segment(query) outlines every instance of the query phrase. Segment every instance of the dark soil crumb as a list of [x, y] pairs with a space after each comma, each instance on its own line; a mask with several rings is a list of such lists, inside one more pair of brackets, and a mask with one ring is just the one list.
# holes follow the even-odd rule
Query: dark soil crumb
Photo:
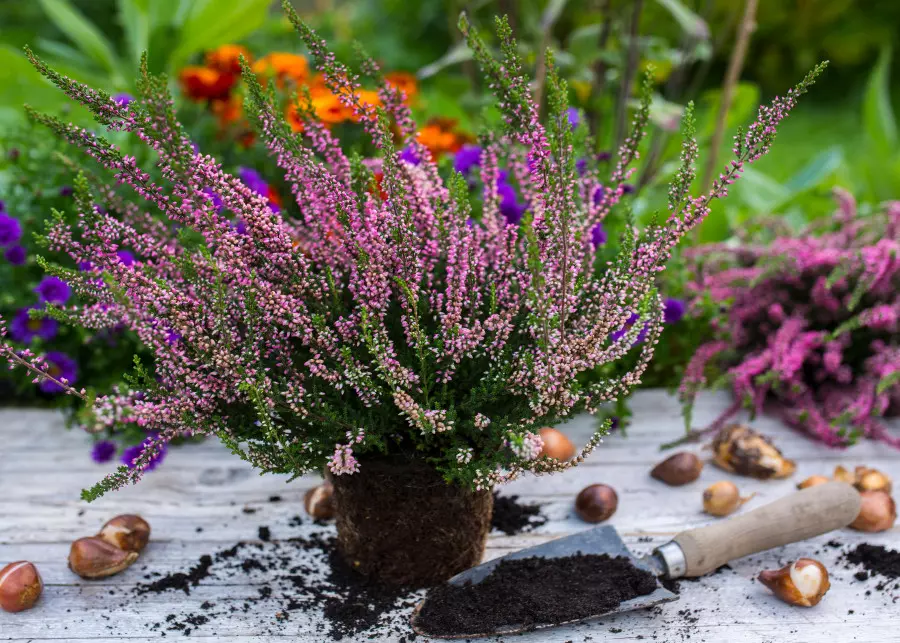
[[491, 523], [492, 529], [501, 531], [508, 535], [514, 535], [525, 531], [529, 531], [547, 522], [547, 518], [541, 514], [540, 505], [519, 503], [517, 495], [502, 496], [495, 492], [492, 518]]
[[171, 589], [184, 591], [186, 594], [190, 594], [190, 587], [199, 585], [200, 581], [208, 577], [210, 574], [209, 570], [213, 563], [211, 556], [203, 554], [196, 565], [186, 572], [179, 572], [166, 575], [155, 581], [147, 585], [139, 584], [134, 590], [139, 594], [145, 594], [150, 592], [157, 593], [161, 593]]
[[271, 540], [271, 532], [268, 526], [261, 526], [258, 530], [258, 535], [260, 540], [267, 542]]
[[[900, 551], [890, 550], [883, 546], [863, 543], [843, 556], [848, 563], [864, 567], [869, 576], [881, 575], [889, 579], [900, 578]], [[860, 574], [866, 572], [861, 572], [855, 576], [861, 581]]]
[[826, 543], [828, 547], [837, 549], [843, 547], [843, 543], [839, 541], [835, 540], [831, 540]]
[[284, 499], [279, 495], [273, 495], [268, 498], [269, 503], [275, 503], [280, 502]]
[[589, 617], [614, 610], [621, 602], [653, 592], [657, 585], [654, 575], [632, 565], [627, 558], [580, 554], [569, 557], [550, 559], [538, 557], [501, 561], [488, 577], [476, 584], [438, 586], [430, 592], [417, 620], [417, 625], [423, 630], [433, 634], [471, 635], [497, 632], [515, 626], [532, 629], [539, 625], [557, 624]]

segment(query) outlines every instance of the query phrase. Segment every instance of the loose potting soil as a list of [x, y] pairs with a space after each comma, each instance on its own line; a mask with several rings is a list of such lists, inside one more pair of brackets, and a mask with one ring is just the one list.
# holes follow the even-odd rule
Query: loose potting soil
[[636, 567], [625, 557], [577, 554], [569, 557], [551, 559], [538, 557], [501, 561], [489, 576], [479, 583], [459, 585], [444, 584], [431, 590], [415, 621], [419, 629], [434, 635], [473, 635], [500, 632], [511, 627], [532, 629], [540, 625], [555, 625], [609, 612], [618, 607], [621, 602], [653, 592], [657, 585], [655, 575]]
[[491, 522], [491, 528], [503, 532], [507, 535], [513, 535], [531, 530], [547, 522], [547, 518], [541, 514], [541, 505], [520, 503], [517, 495], [503, 496], [494, 491], [493, 512]]
[[[890, 580], [900, 578], [900, 551], [890, 550], [883, 546], [863, 543], [844, 555], [845, 560], [852, 565], [862, 566], [865, 571], [858, 572], [855, 576], [858, 580], [865, 580], [872, 576], [882, 576]], [[879, 589], [884, 589], [883, 584]]]
[[[130, 602], [150, 593], [158, 594], [172, 590], [189, 594], [206, 579], [214, 578], [220, 581], [238, 578], [264, 579], [266, 584], [257, 589], [257, 595], [238, 600], [230, 599], [214, 602], [204, 601], [199, 612], [171, 613], [163, 621], [147, 625], [154, 632], [179, 632], [187, 637], [196, 631], [214, 635], [218, 617], [236, 613], [253, 613], [274, 614], [274, 620], [259, 634], [282, 634], [289, 631], [292, 613], [312, 613], [321, 609], [324, 619], [319, 625], [323, 641], [357, 640], [356, 636], [377, 627], [380, 633], [392, 632], [397, 640], [414, 640], [406, 618], [422, 595], [402, 588], [381, 586], [364, 578], [349, 567], [338, 553], [334, 537], [327, 531], [313, 533], [305, 538], [273, 540], [270, 528], [263, 526], [258, 529], [261, 542], [242, 542], [212, 554], [205, 554], [189, 569], [164, 575], [148, 574], [149, 583], [138, 585]], [[293, 527], [300, 527], [305, 521], [297, 516], [291, 523]]]

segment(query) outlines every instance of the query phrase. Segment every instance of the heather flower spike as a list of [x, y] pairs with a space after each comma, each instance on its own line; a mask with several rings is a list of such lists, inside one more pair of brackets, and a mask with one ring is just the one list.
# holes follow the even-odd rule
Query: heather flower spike
[[[235, 453], [264, 471], [297, 474], [328, 467], [333, 475], [353, 475], [373, 453], [414, 452], [453, 482], [484, 490], [527, 471], [554, 472], [582, 462], [609, 428], [608, 421], [569, 463], [540, 456], [539, 428], [579, 410], [593, 410], [622, 396], [640, 381], [661, 330], [663, 307], [653, 283], [679, 239], [706, 216], [709, 200], [722, 196], [743, 167], [768, 149], [775, 127], [816, 74], [769, 107], [762, 108], [738, 155], [708, 195], [689, 196], [696, 145], [687, 142], [684, 169], [667, 219], [641, 235], [629, 224], [616, 261], [598, 266], [593, 231], [622, 199], [649, 113], [650, 79], [644, 81], [641, 105], [609, 179], [602, 182], [595, 167], [578, 172], [564, 82], [547, 52], [548, 120], [542, 123], [506, 20], [497, 20], [503, 62], [497, 62], [463, 17], [459, 23], [496, 96], [507, 126], [482, 137], [480, 159], [469, 171], [480, 173], [484, 202], [480, 216], [472, 215], [465, 176], [442, 178], [428, 148], [421, 143], [401, 90], [385, 82], [376, 63], [362, 55], [361, 76], [340, 62], [285, 1], [284, 6], [331, 91], [352, 114], [378, 150], [378, 159], [348, 158], [303, 96], [296, 96], [296, 116], [304, 125], [295, 133], [275, 100], [276, 86], [263, 87], [243, 60], [247, 112], [289, 187], [293, 204], [281, 212], [210, 156], [194, 150], [175, 114], [166, 81], [141, 68], [140, 95], [127, 104], [51, 71], [28, 50], [34, 66], [71, 98], [85, 105], [109, 131], [129, 133], [152, 148], [162, 181], [157, 181], [103, 136], [34, 112], [31, 116], [86, 152], [139, 198], [126, 200], [104, 178], [82, 172], [74, 183], [76, 226], [57, 216], [45, 235], [49, 249], [67, 254], [82, 271], [43, 264], [71, 288], [79, 303], [48, 303], [41, 314], [96, 329], [122, 324], [136, 334], [153, 355], [153, 364], [137, 366], [128, 389], [93, 400], [88, 429], [97, 431], [121, 421], [139, 425], [148, 434], [139, 453], [83, 496], [89, 500], [135, 481], [164, 454], [167, 442], [182, 434], [217, 434]], [[640, 352], [634, 368], [622, 377], [583, 386], [580, 375], [632, 352]], [[502, 210], [501, 185], [515, 186], [522, 221], [511, 223]], [[378, 103], [359, 100], [367, 78], [377, 85]], [[17, 365], [24, 358], [6, 352]]]

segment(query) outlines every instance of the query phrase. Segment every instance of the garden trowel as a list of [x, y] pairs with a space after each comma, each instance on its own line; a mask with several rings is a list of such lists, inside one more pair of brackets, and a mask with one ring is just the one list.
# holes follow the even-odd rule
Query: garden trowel
[[[639, 557], [630, 552], [614, 527], [604, 525], [513, 553], [462, 572], [447, 582], [455, 585], [476, 584], [489, 576], [500, 561], [533, 557], [562, 558], [578, 554], [606, 554], [613, 557], [626, 557], [637, 567], [667, 579], [702, 576], [737, 558], [820, 535], [849, 525], [860, 513], [860, 495], [851, 485], [841, 482], [829, 482], [802, 490], [764, 506], [732, 518], [683, 532], [648, 555]], [[528, 625], [510, 623], [490, 632], [470, 632], [457, 635], [433, 634], [422, 628], [417, 618], [423, 602], [412, 616], [412, 626], [416, 633], [441, 638], [467, 638], [515, 633], [564, 624]], [[625, 601], [606, 615], [642, 608], [677, 599], [677, 595], [663, 587], [657, 579], [657, 587], [652, 593]], [[602, 615], [594, 614], [584, 619]]]

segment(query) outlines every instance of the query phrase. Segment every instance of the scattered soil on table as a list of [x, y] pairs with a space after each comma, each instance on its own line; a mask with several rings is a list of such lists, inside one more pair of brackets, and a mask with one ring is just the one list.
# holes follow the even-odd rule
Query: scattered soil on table
[[540, 625], [559, 624], [613, 611], [624, 601], [653, 592], [657, 585], [654, 575], [636, 567], [625, 557], [577, 554], [573, 556], [553, 559], [538, 557], [501, 561], [488, 577], [476, 584], [442, 585], [431, 590], [416, 620], [416, 624], [421, 630], [437, 635], [474, 635], [502, 631], [511, 627], [532, 629]]
[[699, 582], [704, 578], [720, 574], [726, 571], [733, 571], [733, 568], [729, 564], [724, 564], [712, 572], [704, 576], [696, 577], [682, 577], [678, 579], [671, 579], [663, 577], [660, 577], [660, 584], [668, 590], [676, 594], [680, 594], [681, 586], [681, 582], [690, 582], [694, 583]]
[[202, 555], [197, 564], [186, 572], [177, 572], [166, 575], [147, 585], [138, 585], [135, 590], [138, 594], [155, 593], [161, 593], [168, 590], [180, 590], [189, 595], [191, 586], [197, 586], [201, 581], [210, 575], [209, 570], [213, 563], [213, 559], [208, 555]]
[[495, 492], [491, 525], [492, 529], [500, 531], [508, 535], [513, 535], [531, 530], [546, 523], [548, 519], [542, 515], [540, 505], [520, 503], [517, 495], [502, 496]]
[[[270, 528], [261, 526], [258, 533], [268, 535], [269, 539], [261, 538], [262, 542], [241, 542], [217, 552], [203, 555], [189, 570], [170, 573], [135, 588], [130, 604], [149, 593], [159, 594], [173, 590], [188, 593], [209, 578], [244, 585], [248, 580], [266, 583], [255, 588], [256, 594], [241, 598], [226, 597], [217, 602], [203, 601], [199, 612], [188, 611], [169, 614], [164, 621], [148, 624], [149, 629], [162, 635], [172, 631], [189, 637], [194, 632], [214, 635], [218, 618], [237, 613], [255, 614], [263, 621], [259, 634], [286, 634], [297, 630], [289, 625], [292, 615], [302, 614], [317, 623], [322, 641], [355, 641], [374, 633], [393, 635], [393, 640], [404, 643], [416, 639], [406, 620], [423, 593], [395, 587], [384, 587], [361, 576], [347, 565], [337, 551], [332, 531], [314, 532], [305, 537], [274, 540]], [[309, 527], [298, 516], [291, 525]], [[273, 614], [275, 618], [268, 622], [268, 614]], [[325, 619], [315, 616], [320, 610]], [[148, 574], [147, 579], [153, 579], [154, 574]]]
[[890, 582], [900, 578], [900, 551], [890, 550], [883, 546], [863, 543], [843, 555], [849, 569], [852, 566], [863, 567], [863, 570], [856, 572], [853, 577], [859, 581], [865, 581], [875, 577], [883, 577], [887, 580], [880, 580], [875, 587], [876, 591], [882, 592], [900, 589], [900, 581], [894, 583]]

